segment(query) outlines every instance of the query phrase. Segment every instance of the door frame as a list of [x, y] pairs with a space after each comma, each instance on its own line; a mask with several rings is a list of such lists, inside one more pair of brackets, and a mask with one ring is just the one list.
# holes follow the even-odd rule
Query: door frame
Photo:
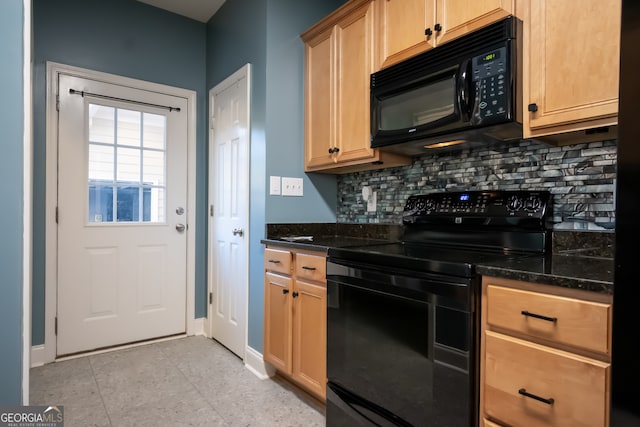
[[246, 177], [248, 185], [246, 197], [247, 211], [245, 232], [247, 269], [245, 273], [245, 323], [244, 338], [245, 354], [242, 361], [246, 360], [249, 349], [248, 342], [249, 308], [250, 232], [250, 206], [251, 182], [250, 178], [251, 164], [251, 90], [252, 86], [251, 81], [251, 64], [247, 63], [208, 91], [208, 97], [208, 157], [208, 198], [207, 202], [209, 214], [207, 223], [208, 227], [207, 256], [207, 291], [207, 310], [208, 316], [205, 326], [206, 337], [213, 338], [213, 326], [212, 305], [210, 296], [213, 291], [213, 275], [211, 247], [213, 240], [213, 217], [211, 213], [214, 200], [214, 186], [211, 181], [215, 175], [214, 168], [215, 164], [213, 156], [214, 126], [213, 119], [214, 105], [213, 101], [215, 94], [219, 93], [241, 79], [245, 78], [247, 89], [247, 121], [248, 122], [246, 152], [247, 164]]
[[55, 319], [57, 311], [57, 252], [58, 248], [56, 212], [58, 186], [57, 182], [58, 168], [58, 116], [57, 107], [58, 74], [65, 74], [87, 79], [184, 98], [187, 100], [187, 216], [187, 234], [186, 311], [186, 335], [197, 334], [195, 316], [195, 272], [196, 200], [196, 95], [195, 91], [145, 81], [48, 61], [46, 67], [46, 157], [45, 161], [46, 173], [45, 221], [45, 342], [41, 354], [31, 362], [49, 363], [56, 360], [57, 338], [55, 332]]

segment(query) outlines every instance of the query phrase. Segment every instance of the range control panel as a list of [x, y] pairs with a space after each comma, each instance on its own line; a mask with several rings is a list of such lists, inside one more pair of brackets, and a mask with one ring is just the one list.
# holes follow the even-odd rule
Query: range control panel
[[507, 220], [511, 218], [536, 219], [545, 220], [549, 213], [550, 195], [549, 191], [502, 191], [444, 192], [410, 196], [405, 205], [403, 216], [403, 223], [431, 222], [439, 218], [465, 218], [473, 217], [479, 219], [502, 218]]

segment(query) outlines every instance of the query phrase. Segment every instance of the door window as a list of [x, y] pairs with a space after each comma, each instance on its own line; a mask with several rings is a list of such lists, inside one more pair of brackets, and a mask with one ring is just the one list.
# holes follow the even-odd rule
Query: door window
[[88, 223], [132, 222], [137, 223], [165, 223], [166, 175], [166, 116], [147, 112], [89, 103], [88, 141]]

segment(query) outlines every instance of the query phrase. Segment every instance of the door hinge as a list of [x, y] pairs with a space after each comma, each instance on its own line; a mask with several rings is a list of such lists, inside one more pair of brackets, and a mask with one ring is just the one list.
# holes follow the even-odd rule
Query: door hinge
[[209, 210], [210, 212], [209, 213], [212, 218], [214, 215], [214, 206], [212, 205], [210, 205], [210, 210]]
[[57, 225], [59, 222], [59, 210], [57, 206], [56, 205], [55, 212], [55, 221]]
[[215, 119], [216, 118], [212, 117], [210, 119], [210, 129], [214, 129], [215, 127]]
[[56, 95], [56, 111], [60, 112], [60, 96], [58, 95]]
[[59, 318], [55, 317], [54, 324], [54, 331], [55, 335], [58, 335], [58, 319]]
[[211, 291], [209, 294], [209, 304], [212, 304], [213, 300], [213, 294]]

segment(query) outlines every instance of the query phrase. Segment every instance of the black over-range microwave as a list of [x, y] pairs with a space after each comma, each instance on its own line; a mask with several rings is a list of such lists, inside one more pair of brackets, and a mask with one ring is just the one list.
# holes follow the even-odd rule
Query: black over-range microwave
[[371, 147], [414, 155], [428, 153], [430, 148], [446, 149], [483, 145], [492, 142], [522, 138], [521, 51], [521, 21], [512, 16], [372, 74], [370, 83], [371, 97]]

